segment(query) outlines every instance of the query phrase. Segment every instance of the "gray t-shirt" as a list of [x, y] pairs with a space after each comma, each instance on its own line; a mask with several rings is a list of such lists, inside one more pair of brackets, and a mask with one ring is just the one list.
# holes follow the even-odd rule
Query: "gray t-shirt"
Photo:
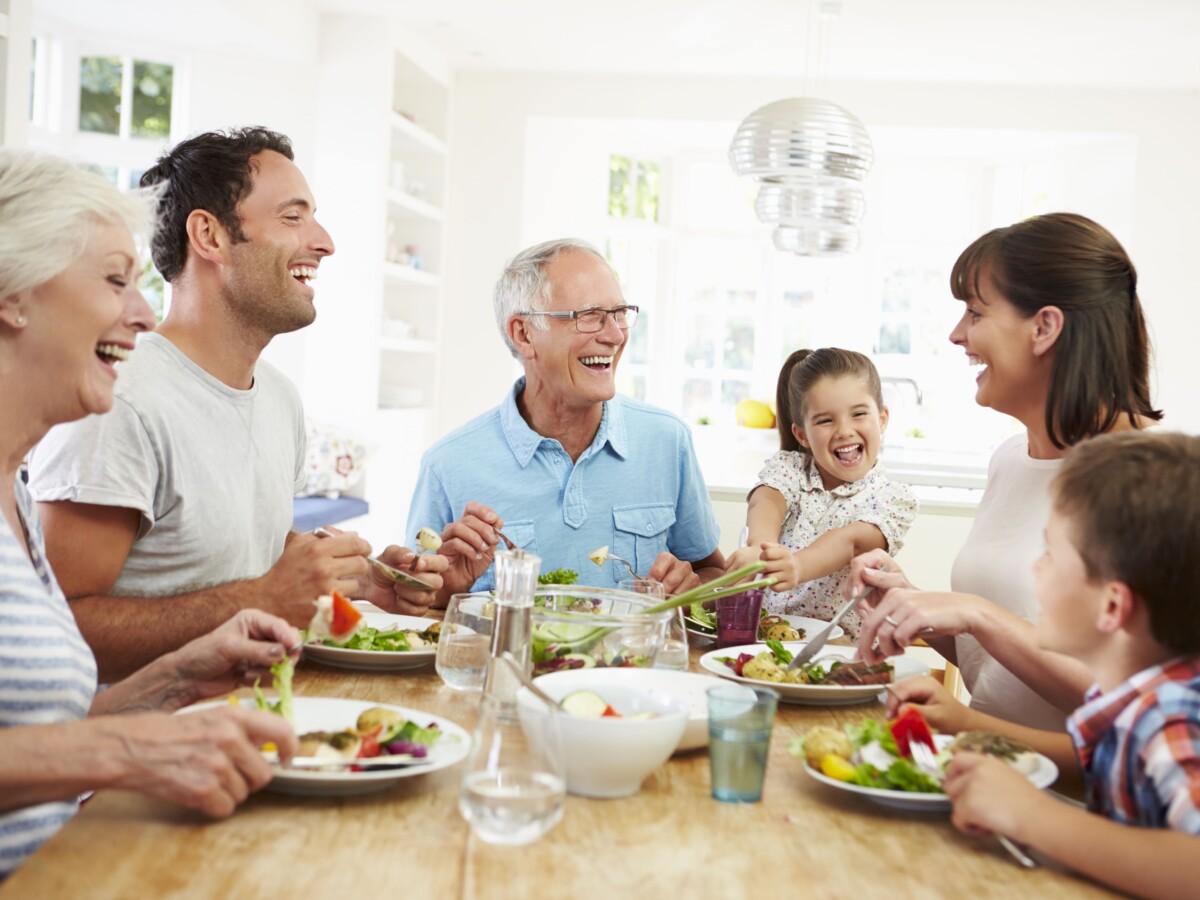
[[143, 334], [136, 350], [121, 367], [111, 412], [54, 427], [29, 457], [30, 491], [36, 501], [66, 501], [136, 509], [141, 517], [137, 539], [111, 593], [117, 596], [169, 596], [263, 575], [280, 557], [292, 520], [292, 497], [304, 482], [305, 426], [300, 398], [294, 385], [269, 363], [258, 361], [251, 390], [234, 390], [205, 372], [160, 334]]

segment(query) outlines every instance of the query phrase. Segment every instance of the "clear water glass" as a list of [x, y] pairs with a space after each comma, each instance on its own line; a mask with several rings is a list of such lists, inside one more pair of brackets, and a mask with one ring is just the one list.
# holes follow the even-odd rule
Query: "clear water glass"
[[756, 802], [761, 799], [773, 722], [779, 694], [771, 688], [753, 688], [745, 685], [735, 684], [711, 688], [707, 691], [709, 720], [709, 750], [711, 773], [711, 790], [713, 798], [725, 802]]
[[[683, 607], [679, 607], [672, 611], [663, 643], [655, 657], [654, 668], [678, 670], [687, 670], [689, 665], [688, 641]], [[646, 596], [658, 601], [665, 600], [665, 589], [661, 582], [651, 579], [625, 579], [618, 584], [619, 589]]]
[[451, 597], [444, 615], [437, 647], [435, 665], [436, 671], [448, 687], [460, 691], [479, 691], [483, 688], [491, 652], [492, 616], [487, 608], [488, 597], [477, 594], [456, 594]]

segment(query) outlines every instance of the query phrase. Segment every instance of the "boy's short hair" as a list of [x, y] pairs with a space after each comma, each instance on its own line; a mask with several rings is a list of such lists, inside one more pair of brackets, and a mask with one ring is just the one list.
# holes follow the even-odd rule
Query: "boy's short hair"
[[1053, 508], [1070, 521], [1073, 540], [1090, 579], [1123, 581], [1146, 606], [1153, 639], [1164, 647], [1182, 654], [1200, 653], [1200, 619], [1196, 605], [1200, 595], [1200, 437], [1171, 432], [1130, 431], [1090, 438], [1072, 449], [1052, 486]]

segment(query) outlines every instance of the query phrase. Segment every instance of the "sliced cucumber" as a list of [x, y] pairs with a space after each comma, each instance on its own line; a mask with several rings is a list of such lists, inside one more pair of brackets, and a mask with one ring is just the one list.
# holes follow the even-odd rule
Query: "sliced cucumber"
[[601, 718], [609, 708], [608, 703], [599, 695], [593, 691], [579, 690], [569, 694], [560, 701], [560, 708], [569, 714], [574, 716], [588, 718]]

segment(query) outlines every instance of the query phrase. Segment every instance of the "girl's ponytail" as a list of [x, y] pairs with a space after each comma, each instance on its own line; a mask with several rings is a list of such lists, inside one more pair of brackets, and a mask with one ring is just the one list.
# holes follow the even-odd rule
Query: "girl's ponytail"
[[778, 377], [776, 392], [776, 423], [780, 438], [780, 449], [786, 451], [801, 451], [802, 449], [792, 430], [793, 417], [789, 399], [791, 374], [795, 367], [814, 351], [802, 349], [792, 352], [784, 363]]

